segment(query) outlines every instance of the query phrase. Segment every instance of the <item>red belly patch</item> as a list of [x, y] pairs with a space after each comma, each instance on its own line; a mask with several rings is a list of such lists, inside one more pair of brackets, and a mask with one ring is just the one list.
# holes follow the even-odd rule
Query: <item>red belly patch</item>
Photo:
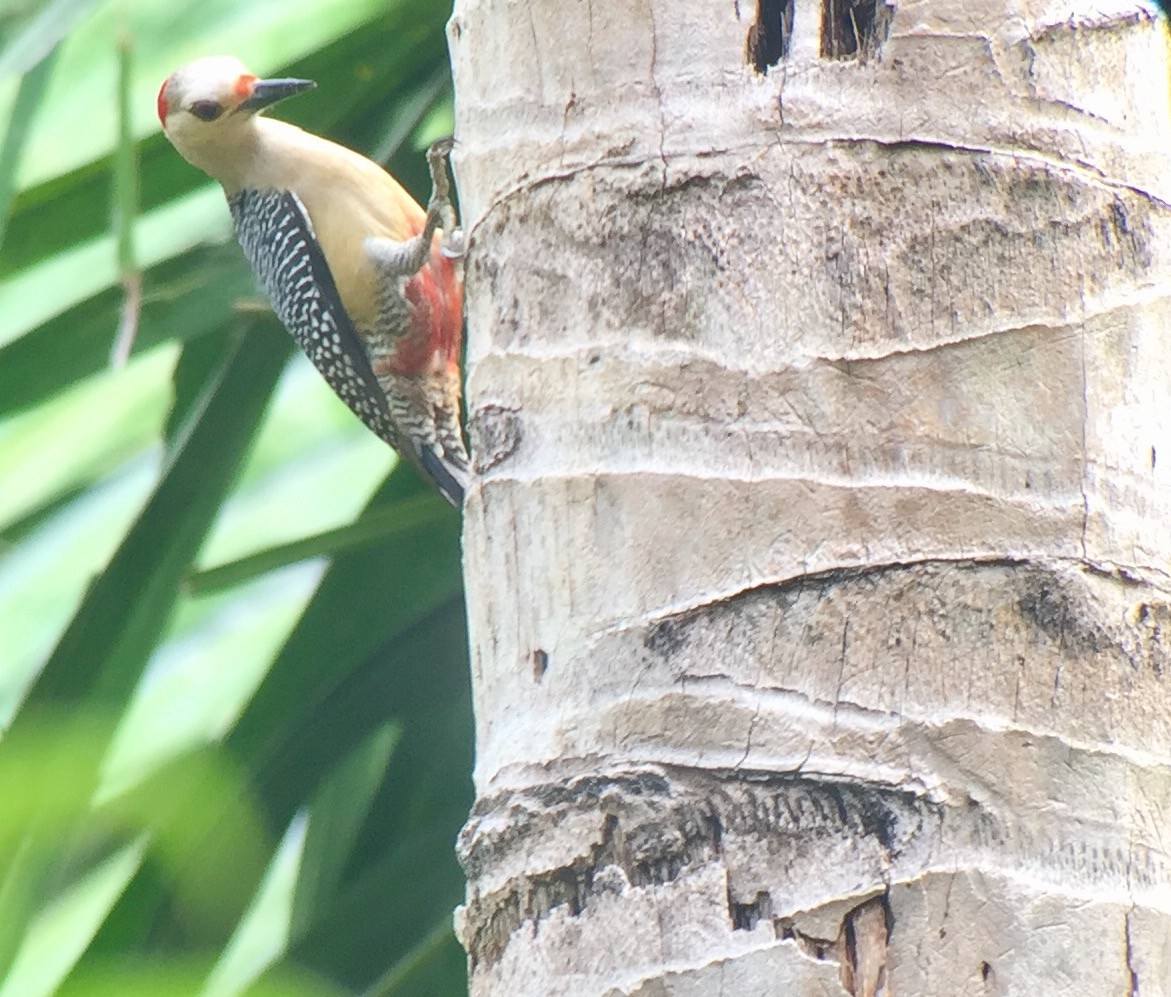
[[409, 329], [394, 351], [389, 364], [391, 372], [402, 375], [419, 375], [432, 370], [437, 359], [442, 360], [447, 367], [459, 366], [462, 338], [462, 291], [453, 261], [444, 256], [437, 249], [432, 252], [430, 261], [406, 283], [404, 293], [410, 312]]

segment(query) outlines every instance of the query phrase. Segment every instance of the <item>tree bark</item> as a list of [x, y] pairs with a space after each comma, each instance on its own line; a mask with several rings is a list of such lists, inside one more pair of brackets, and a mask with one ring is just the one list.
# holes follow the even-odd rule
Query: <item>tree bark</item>
[[479, 478], [466, 506], [465, 557], [475, 687], [478, 801], [458, 845], [470, 885], [457, 919], [475, 994], [1171, 994], [1171, 195], [1168, 37], [1152, 9], [1131, 2], [784, 0], [458, 0], [450, 29], [457, 92], [457, 174], [468, 228], [469, 414]]

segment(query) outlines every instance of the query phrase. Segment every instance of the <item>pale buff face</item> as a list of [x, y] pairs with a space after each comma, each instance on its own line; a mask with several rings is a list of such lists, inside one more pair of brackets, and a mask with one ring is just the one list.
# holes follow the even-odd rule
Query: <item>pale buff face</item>
[[184, 158], [209, 172], [209, 152], [211, 148], [232, 140], [232, 133], [246, 127], [255, 113], [240, 106], [252, 96], [257, 79], [240, 60], [230, 56], [214, 56], [199, 59], [184, 65], [169, 76], [160, 89], [158, 96], [158, 114], [167, 137]]
[[[181, 67], [165, 81], [158, 94], [158, 112], [165, 134], [184, 158], [221, 182], [229, 193], [253, 177], [255, 150], [258, 139], [257, 114], [263, 109], [314, 86], [312, 81], [286, 78], [262, 80], [257, 78], [235, 57], [216, 56], [197, 60]], [[271, 130], [277, 124], [265, 121]]]
[[188, 138], [196, 139], [216, 124], [223, 126], [239, 115], [239, 106], [251, 96], [257, 79], [240, 60], [230, 56], [213, 56], [195, 60], [179, 68], [163, 83], [158, 95], [158, 113], [165, 132], [172, 141]]

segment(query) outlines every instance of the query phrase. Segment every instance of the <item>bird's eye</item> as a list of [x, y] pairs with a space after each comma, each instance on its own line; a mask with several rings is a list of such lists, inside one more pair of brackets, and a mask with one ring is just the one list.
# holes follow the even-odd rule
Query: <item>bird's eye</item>
[[192, 114], [203, 121], [212, 121], [219, 117], [222, 113], [223, 109], [220, 105], [213, 101], [196, 101], [190, 105], [189, 109]]

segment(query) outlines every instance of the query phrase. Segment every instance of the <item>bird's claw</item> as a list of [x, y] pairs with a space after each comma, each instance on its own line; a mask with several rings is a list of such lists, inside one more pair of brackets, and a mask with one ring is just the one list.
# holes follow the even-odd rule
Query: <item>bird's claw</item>
[[467, 244], [466, 235], [463, 229], [458, 227], [453, 227], [445, 230], [440, 245], [440, 252], [449, 259], [457, 259], [463, 257], [467, 251]]
[[429, 161], [444, 160], [448, 158], [454, 147], [456, 140], [452, 137], [447, 137], [436, 140], [432, 143], [428, 150], [427, 156]]

